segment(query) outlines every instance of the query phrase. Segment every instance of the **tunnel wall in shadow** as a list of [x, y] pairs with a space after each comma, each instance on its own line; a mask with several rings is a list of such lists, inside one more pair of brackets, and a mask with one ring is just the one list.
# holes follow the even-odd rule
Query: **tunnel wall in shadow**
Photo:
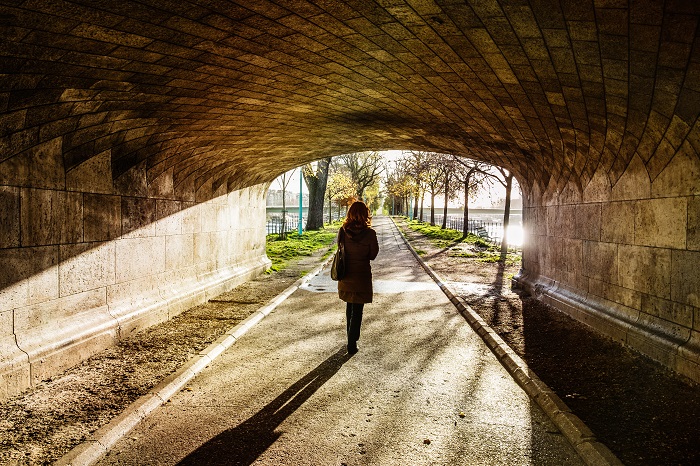
[[[76, 179], [76, 173], [60, 176], [63, 168], [46, 162], [43, 171], [28, 172], [38, 164], [25, 163], [24, 168], [11, 167], [17, 185], [11, 186], [8, 166], [0, 166], [0, 242], [0, 372], [0, 399], [5, 399], [74, 365], [132, 333], [168, 319], [263, 272], [270, 264], [265, 254], [265, 184], [227, 192], [226, 186], [205, 193], [176, 193], [171, 179], [146, 182], [145, 171], [137, 176], [132, 172], [121, 190], [119, 180], [112, 182], [108, 163], [104, 171], [90, 167]], [[208, 199], [197, 203], [198, 194]], [[144, 180], [140, 187], [135, 178]], [[60, 157], [59, 149], [51, 154]]]
[[531, 242], [523, 256], [523, 272], [515, 279], [537, 297], [616, 340], [660, 362], [670, 368], [696, 381], [700, 381], [700, 220], [700, 159], [687, 139], [675, 153], [662, 171], [652, 179], [640, 156], [636, 154], [621, 177], [613, 186], [605, 172], [599, 170], [583, 192], [570, 183], [561, 189], [551, 188], [542, 193], [534, 187], [526, 201], [529, 205], [524, 211], [524, 222]]

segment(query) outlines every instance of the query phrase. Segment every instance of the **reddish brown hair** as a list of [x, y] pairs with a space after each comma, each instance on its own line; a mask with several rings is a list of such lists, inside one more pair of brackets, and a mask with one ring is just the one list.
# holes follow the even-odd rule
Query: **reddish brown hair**
[[347, 212], [343, 227], [352, 226], [367, 227], [371, 226], [371, 219], [369, 210], [365, 203], [361, 201], [355, 201], [350, 207]]

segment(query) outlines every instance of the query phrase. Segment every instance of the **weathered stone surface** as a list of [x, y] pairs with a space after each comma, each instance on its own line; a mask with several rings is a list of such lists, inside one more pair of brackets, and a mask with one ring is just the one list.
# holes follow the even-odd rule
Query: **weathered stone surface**
[[669, 300], [665, 300], [644, 294], [642, 297], [642, 309], [645, 313], [650, 314], [671, 323], [676, 323], [680, 328], [691, 329], [693, 326], [693, 307]]
[[700, 159], [692, 148], [689, 142], [685, 142], [680, 150], [673, 158], [652, 184], [652, 194], [655, 197], [684, 196], [696, 195], [700, 194]]
[[175, 235], [167, 236], [165, 249], [166, 253], [165, 260], [165, 266], [167, 270], [175, 270], [191, 266], [194, 264], [194, 235], [190, 234], [186, 235]]
[[636, 203], [635, 226], [635, 243], [639, 245], [684, 249], [686, 245], [687, 215], [687, 204], [685, 198], [666, 198], [664, 199], [641, 200]]
[[584, 202], [596, 202], [609, 201], [611, 194], [611, 186], [607, 174], [600, 170], [598, 170], [590, 181], [586, 186], [584, 190], [583, 197]]
[[[58, 280], [56, 269], [58, 262], [58, 251], [56, 246], [46, 246], [44, 247], [22, 248], [0, 249], [0, 261], [3, 265], [0, 275], [0, 309], [7, 310], [29, 305], [34, 302], [46, 300], [56, 296], [58, 291], [52, 292], [52, 283], [56, 289]], [[55, 273], [55, 282], [53, 279]]]
[[700, 252], [690, 251], [673, 251], [672, 262], [671, 289], [672, 287], [671, 299], [679, 303], [683, 303], [700, 308], [700, 289], [697, 285], [700, 281]]
[[121, 198], [121, 232], [124, 237], [143, 237], [155, 235], [156, 205], [156, 200], [147, 198], [125, 196]]
[[104, 287], [115, 282], [115, 245], [111, 242], [98, 244], [92, 243], [82, 243], [71, 245], [65, 245], [60, 247], [61, 261], [59, 267], [59, 290], [60, 296], [67, 296], [86, 291]]
[[617, 244], [587, 241], [583, 242], [583, 258], [584, 262], [583, 271], [583, 275], [614, 285], [618, 283], [618, 263]]
[[0, 186], [0, 248], [7, 248], [18, 247], [20, 244], [20, 190], [14, 187]]
[[109, 194], [113, 193], [112, 175], [110, 162], [111, 160], [111, 151], [107, 150], [98, 154], [82, 163], [66, 173], [66, 186], [68, 190], [96, 193]]
[[121, 235], [121, 198], [117, 196], [93, 194], [85, 194], [83, 207], [84, 209], [84, 240], [87, 242], [98, 242], [114, 239]]
[[595, 203], [597, 204], [581, 204], [576, 206], [575, 215], [577, 237], [581, 239], [599, 241], [601, 236], [601, 204]]
[[692, 250], [700, 250], [700, 196], [696, 196], [688, 199], [688, 221], [687, 244], [687, 249]]
[[64, 192], [62, 194], [64, 205], [63, 214], [61, 218], [60, 243], [65, 244], [82, 242], [84, 234], [83, 227], [83, 197], [82, 193]]
[[65, 189], [65, 177], [62, 152], [62, 138], [55, 139], [28, 147], [26, 151], [0, 163], [0, 184], [53, 189]]
[[651, 193], [651, 182], [647, 170], [639, 157], [635, 156], [632, 159], [630, 164], [624, 172], [622, 177], [613, 185], [612, 192], [612, 196], [613, 200], [625, 200], [646, 199], [650, 197]]
[[165, 271], [165, 237], [160, 237], [151, 236], [142, 238], [132, 238], [120, 240], [116, 242], [115, 258], [116, 266], [116, 282], [118, 283], [156, 275]]
[[667, 299], [671, 299], [671, 250], [641, 246], [634, 246], [620, 245], [618, 249], [618, 256], [625, 259], [619, 261], [619, 282], [623, 287]]
[[607, 203], [602, 206], [601, 241], [613, 243], [626, 244], [634, 244], [636, 202], [622, 201], [624, 202], [613, 202]]
[[64, 205], [62, 192], [53, 190], [41, 190], [25, 188], [21, 192], [21, 218], [22, 246], [35, 246], [59, 244], [63, 222]]
[[183, 216], [180, 212], [182, 205], [181, 201], [160, 200], [156, 200], [156, 211], [155, 216], [156, 220], [155, 227], [155, 235], [179, 235], [182, 231], [183, 227], [182, 224]]

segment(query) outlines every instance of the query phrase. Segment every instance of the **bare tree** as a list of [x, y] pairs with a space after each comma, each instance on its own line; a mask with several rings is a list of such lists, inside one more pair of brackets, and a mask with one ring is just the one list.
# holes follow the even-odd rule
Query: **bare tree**
[[365, 189], [377, 181], [384, 170], [382, 160], [382, 156], [375, 150], [370, 152], [362, 152], [342, 155], [338, 157], [349, 173], [356, 187], [356, 193], [359, 198], [363, 198]]
[[[287, 217], [286, 204], [286, 191], [288, 186], [292, 179], [294, 173], [296, 169], [292, 170], [284, 173], [277, 178], [282, 190], [282, 211], [280, 239], [286, 239], [287, 233], [287, 228], [286, 221]], [[302, 194], [300, 192], [300, 197]]]
[[410, 195], [415, 191], [413, 178], [410, 174], [408, 164], [406, 159], [399, 159], [394, 162], [392, 169], [385, 170], [385, 178], [384, 182], [391, 201], [391, 209], [389, 209], [392, 214], [406, 214], [410, 208], [409, 201]]
[[507, 239], [507, 231], [509, 224], [513, 175], [510, 171], [501, 167], [495, 167], [501, 176], [495, 176], [496, 179], [504, 186], [506, 191], [503, 224], [503, 232], [501, 244], [500, 261], [505, 262], [507, 255], [508, 244]]
[[476, 193], [486, 179], [488, 175], [486, 171], [488, 164], [471, 159], [458, 156], [453, 156], [456, 166], [454, 174], [456, 179], [462, 184], [462, 188], [464, 195], [463, 224], [463, 237], [467, 237], [469, 233], [469, 202], [470, 196]]
[[414, 208], [413, 217], [416, 218], [419, 216], [419, 204], [420, 206], [420, 217], [422, 220], [423, 212], [423, 198], [425, 190], [424, 173], [428, 165], [428, 153], [419, 151], [409, 151], [406, 159], [408, 172], [413, 179], [414, 187]]
[[454, 184], [455, 178], [456, 163], [453, 156], [449, 155], [442, 155], [439, 157], [440, 161], [439, 169], [442, 176], [442, 185], [444, 194], [443, 217], [441, 228], [446, 230], [448, 213], [448, 204], [450, 199], [454, 196], [456, 189]]
[[423, 171], [422, 179], [425, 184], [425, 191], [430, 194], [430, 225], [435, 225], [435, 197], [442, 190], [443, 174], [441, 168], [441, 162], [442, 158], [440, 154], [428, 153], [425, 167]]
[[323, 209], [326, 189], [327, 185], [329, 168], [331, 161], [331, 157], [321, 160], [316, 163], [315, 170], [312, 164], [308, 164], [303, 167], [302, 173], [309, 192], [309, 206], [306, 227], [307, 230], [317, 230], [323, 227]]

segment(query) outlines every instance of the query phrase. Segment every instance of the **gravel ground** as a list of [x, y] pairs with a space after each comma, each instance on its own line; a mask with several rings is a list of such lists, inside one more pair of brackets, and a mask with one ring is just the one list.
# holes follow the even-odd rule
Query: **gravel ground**
[[414, 248], [425, 251], [423, 258], [449, 285], [453, 291], [472, 307], [570, 408], [626, 465], [700, 465], [700, 387], [649, 359], [620, 345], [547, 305], [511, 289], [511, 279], [518, 271], [520, 265], [506, 266], [481, 262], [473, 258], [453, 257], [454, 250], [435, 247], [423, 236], [405, 227], [405, 223], [398, 221]]
[[[698, 386], [676, 376], [659, 365], [601, 336], [563, 314], [527, 296], [522, 296], [510, 289], [510, 279], [519, 267], [485, 263], [469, 258], [452, 256], [450, 249], [439, 249], [414, 232], [404, 229], [416, 249], [425, 250], [424, 258], [476, 312], [480, 314], [501, 336], [626, 465], [700, 465], [700, 392]], [[0, 464], [17, 465], [50, 464], [109, 421], [195, 354], [290, 285], [306, 271], [313, 269], [321, 259], [317, 256], [304, 259], [279, 273], [264, 275], [162, 324], [139, 333], [27, 392], [0, 405]]]

